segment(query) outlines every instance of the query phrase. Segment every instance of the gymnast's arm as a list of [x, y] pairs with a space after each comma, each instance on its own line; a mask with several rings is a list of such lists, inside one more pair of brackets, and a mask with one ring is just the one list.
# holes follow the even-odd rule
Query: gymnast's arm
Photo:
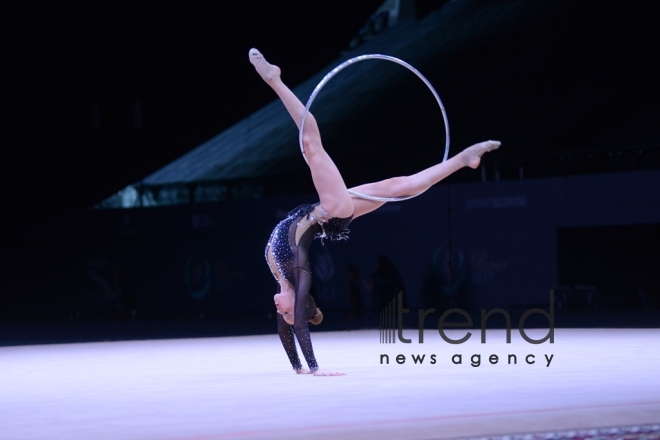
[[296, 281], [295, 284], [295, 290], [294, 323], [293, 330], [309, 367], [310, 372], [317, 376], [335, 376], [344, 375], [344, 373], [324, 371], [320, 371], [314, 355], [307, 319], [306, 321], [305, 317], [307, 302], [307, 297], [311, 287], [311, 271], [298, 267], [293, 270]]
[[293, 327], [285, 322], [284, 318], [279, 314], [277, 316], [278, 328], [278, 332], [281, 341], [293, 368], [297, 374], [302, 374], [311, 373], [308, 369], [302, 367], [302, 365], [299, 359], [295, 343], [294, 336]]
[[307, 295], [311, 288], [311, 272], [305, 268], [296, 266], [293, 270], [295, 294], [294, 317], [293, 333], [294, 333], [302, 351], [310, 371], [313, 372], [319, 368], [315, 358], [306, 316]]

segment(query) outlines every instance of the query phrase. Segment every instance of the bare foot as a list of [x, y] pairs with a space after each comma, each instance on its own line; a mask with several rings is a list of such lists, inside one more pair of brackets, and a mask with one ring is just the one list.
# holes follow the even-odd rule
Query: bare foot
[[337, 372], [333, 372], [317, 370], [312, 374], [315, 376], [342, 376], [347, 374], [345, 373]]
[[468, 166], [471, 168], [476, 169], [480, 163], [481, 157], [484, 153], [492, 151], [499, 148], [502, 142], [491, 140], [479, 143], [478, 143], [467, 148], [461, 152], [464, 166]]
[[281, 72], [280, 68], [267, 62], [261, 53], [256, 49], [252, 48], [249, 52], [249, 58], [250, 62], [254, 65], [256, 70], [260, 75], [264, 81], [268, 82], [274, 78], [280, 76]]
[[303, 367], [303, 368], [296, 370], [296, 374], [311, 374], [312, 372], [306, 368]]

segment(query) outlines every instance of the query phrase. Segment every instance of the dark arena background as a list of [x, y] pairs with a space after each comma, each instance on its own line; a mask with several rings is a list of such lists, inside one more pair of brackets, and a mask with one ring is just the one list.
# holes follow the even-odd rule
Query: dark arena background
[[[329, 2], [68, 2], [4, 1], [0, 6], [2, 56], [2, 228], [0, 302], [0, 439], [392, 438], [397, 439], [656, 439], [660, 438], [660, 237], [660, 41], [654, 4], [558, 1], [418, 0], [339, 1]], [[289, 115], [247, 60], [253, 46], [282, 69], [282, 78], [304, 104], [324, 76], [343, 61], [365, 54], [386, 54], [410, 63], [427, 78], [442, 98], [449, 124], [448, 133], [437, 102], [422, 81], [402, 66], [382, 60], [366, 60], [347, 67], [328, 82], [312, 105], [326, 148], [350, 187], [399, 175], [409, 175], [441, 161], [449, 137], [449, 157], [480, 141], [497, 138], [503, 146], [485, 155], [478, 170], [464, 168], [412, 200], [390, 203], [350, 224], [350, 240], [311, 245], [312, 295], [326, 318], [310, 329], [321, 368], [347, 373], [336, 378], [295, 375], [280, 344], [273, 300], [276, 284], [263, 256], [273, 226], [297, 205], [318, 200]]]

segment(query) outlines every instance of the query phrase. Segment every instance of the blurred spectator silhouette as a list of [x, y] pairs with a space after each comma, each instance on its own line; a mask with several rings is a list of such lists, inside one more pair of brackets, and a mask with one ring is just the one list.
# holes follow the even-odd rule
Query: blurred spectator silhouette
[[345, 288], [349, 305], [348, 318], [360, 318], [364, 316], [364, 304], [361, 293], [361, 287], [359, 281], [360, 272], [357, 266], [351, 263], [347, 268], [347, 280]]
[[378, 313], [383, 309], [402, 292], [403, 300], [403, 307], [407, 309], [408, 305], [407, 297], [402, 280], [398, 271], [391, 260], [386, 255], [379, 255], [376, 260], [376, 267], [365, 287], [372, 294], [372, 304], [377, 308], [376, 312]]

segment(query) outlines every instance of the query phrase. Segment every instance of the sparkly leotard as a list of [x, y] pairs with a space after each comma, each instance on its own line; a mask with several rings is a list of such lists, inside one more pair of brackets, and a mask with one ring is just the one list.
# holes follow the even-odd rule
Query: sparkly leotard
[[271, 271], [278, 282], [278, 293], [280, 289], [279, 283], [282, 278], [292, 285], [295, 293], [294, 325], [289, 325], [279, 313], [277, 315], [279, 336], [294, 370], [302, 368], [295, 345], [294, 334], [297, 339], [310, 370], [315, 371], [318, 367], [313, 351], [306, 316], [307, 300], [311, 285], [311, 273], [308, 252], [309, 245], [315, 238], [337, 240], [344, 240], [348, 238], [348, 225], [353, 218], [332, 218], [318, 203], [302, 205], [290, 212], [274, 229], [265, 250], [265, 256]]

